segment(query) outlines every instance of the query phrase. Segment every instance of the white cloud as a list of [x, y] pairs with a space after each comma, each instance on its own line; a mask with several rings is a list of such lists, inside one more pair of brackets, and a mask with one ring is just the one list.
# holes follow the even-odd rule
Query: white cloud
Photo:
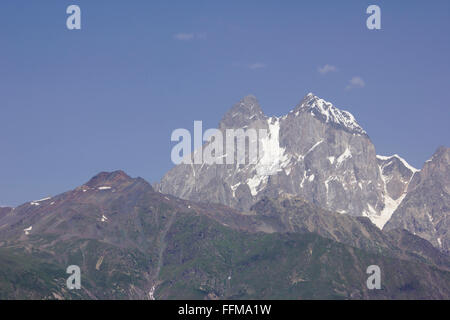
[[174, 39], [184, 41], [188, 41], [194, 39], [195, 35], [192, 33], [179, 33], [174, 35]]
[[265, 64], [257, 62], [258, 63], [255, 63], [248, 65], [248, 68], [253, 70], [265, 68], [266, 66]]
[[362, 78], [358, 76], [354, 76], [349, 82], [349, 83], [346, 88], [348, 90], [356, 88], [361, 88], [365, 87], [365, 82]]
[[322, 67], [320, 67], [318, 68], [318, 72], [323, 75], [324, 75], [330, 72], [336, 72], [337, 70], [337, 68], [336, 67], [332, 65], [327, 64]]
[[206, 33], [202, 32], [203, 33], [178, 33], [173, 36], [174, 39], [177, 40], [184, 41], [188, 41], [196, 39], [200, 39], [202, 40], [206, 39], [207, 36]]

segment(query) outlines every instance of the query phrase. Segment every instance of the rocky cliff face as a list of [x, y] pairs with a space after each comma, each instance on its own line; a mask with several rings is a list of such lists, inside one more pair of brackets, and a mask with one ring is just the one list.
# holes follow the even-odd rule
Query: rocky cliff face
[[445, 252], [449, 253], [450, 249], [450, 198], [449, 194], [450, 190], [450, 149], [445, 147], [440, 147], [429, 161], [425, 163], [423, 169], [419, 172], [415, 173], [408, 187], [407, 193], [400, 205], [384, 228], [386, 230], [390, 230], [396, 228], [403, 228], [429, 241], [435, 246]]
[[275, 198], [282, 194], [291, 194], [302, 197], [312, 203], [332, 211], [355, 216], [367, 216], [381, 229], [387, 221], [402, 199], [406, 186], [415, 170], [399, 157], [377, 157], [374, 146], [366, 133], [349, 112], [340, 110], [328, 102], [310, 93], [288, 114], [279, 118], [265, 116], [255, 97], [251, 96], [245, 98], [233, 107], [223, 118], [219, 125], [219, 129], [224, 132], [227, 128], [264, 129], [268, 131], [268, 136], [258, 136], [260, 148], [258, 162], [254, 164], [236, 165], [181, 164], [170, 170], [156, 187], [159, 191], [186, 199], [212, 203], [221, 203], [242, 210], [248, 210], [256, 202], [264, 197]]
[[13, 208], [7, 207], [0, 207], [0, 219], [7, 215], [12, 209]]
[[383, 201], [385, 205], [380, 215], [372, 217], [374, 223], [381, 228], [385, 225], [387, 221], [391, 218], [392, 214], [398, 207], [401, 204], [407, 193], [408, 187], [414, 175], [420, 171], [411, 166], [403, 159], [397, 155], [395, 155], [388, 157], [377, 155], [378, 165], [384, 188]]

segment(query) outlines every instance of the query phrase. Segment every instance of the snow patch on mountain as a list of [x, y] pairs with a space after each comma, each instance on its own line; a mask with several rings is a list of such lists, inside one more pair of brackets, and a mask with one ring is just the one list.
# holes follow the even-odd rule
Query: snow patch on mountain
[[47, 197], [39, 200], [35, 200], [31, 202], [30, 201], [30, 205], [37, 206], [39, 206], [41, 202], [47, 201], [51, 199], [51, 197]]
[[352, 157], [352, 155], [349, 148], [347, 147], [345, 151], [337, 158], [337, 166], [339, 166], [346, 160]]
[[[365, 211], [365, 214], [378, 228], [383, 229], [384, 225], [389, 221], [395, 211], [403, 201], [407, 194], [407, 185], [405, 191], [401, 196], [396, 199], [390, 197], [387, 189], [387, 185], [392, 177], [383, 174], [383, 167], [378, 166], [384, 190], [383, 191], [383, 199], [384, 207], [379, 214], [369, 212]], [[413, 173], [408, 183], [412, 180], [414, 173], [419, 171], [411, 166], [403, 159], [396, 155], [389, 157], [382, 156], [376, 155], [377, 158], [384, 161], [389, 160], [393, 158], [397, 158], [409, 169], [413, 172]]]
[[383, 229], [384, 225], [388, 222], [391, 217], [393, 213], [398, 207], [406, 196], [406, 193], [405, 193], [397, 199], [395, 200], [390, 197], [386, 194], [384, 196], [384, 207], [382, 211], [381, 211], [379, 215], [375, 214], [372, 214], [368, 216], [371, 221], [380, 229]]
[[30, 227], [29, 227], [25, 229], [24, 230], [25, 235], [29, 235], [30, 231], [31, 233], [32, 227], [31, 225]]
[[269, 132], [267, 136], [260, 141], [260, 145], [262, 150], [262, 155], [258, 162], [256, 166], [257, 174], [260, 175], [267, 176], [275, 174], [278, 172], [283, 170], [289, 162], [289, 158], [286, 154], [284, 148], [280, 147], [279, 138], [280, 124], [279, 119], [274, 117], [268, 119]]
[[256, 165], [255, 166], [255, 170], [256, 174], [246, 181], [251, 191], [251, 193], [254, 197], [258, 192], [264, 188], [269, 176], [274, 175], [286, 168], [290, 161], [290, 157], [285, 153], [285, 149], [280, 146], [279, 139], [280, 123], [279, 118], [273, 117], [267, 119], [269, 131], [267, 135], [260, 140], [259, 147], [259, 152], [260, 156]]
[[254, 175], [253, 177], [247, 180], [247, 185], [249, 186], [252, 196], [256, 196], [258, 193], [262, 188], [263, 187], [259, 188], [260, 185], [267, 182], [268, 176], [264, 176]]

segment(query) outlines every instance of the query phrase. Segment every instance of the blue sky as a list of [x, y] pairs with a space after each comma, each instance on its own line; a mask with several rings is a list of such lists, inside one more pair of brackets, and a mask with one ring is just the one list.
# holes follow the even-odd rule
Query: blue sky
[[[450, 1], [214, 1], [103, 1], [51, 0], [45, 1], [1, 0], [0, 8], [0, 205], [14, 205], [66, 191], [83, 183], [98, 172], [122, 169], [133, 176], [140, 176], [152, 182], [157, 181], [170, 168], [171, 132], [178, 127], [192, 130], [194, 120], [203, 120], [205, 129], [215, 127], [225, 112], [246, 94], [255, 94], [267, 116], [286, 114], [310, 91], [353, 114], [372, 139], [378, 154], [387, 155], [397, 153], [419, 169], [440, 145], [448, 145], [449, 134], [450, 68]], [[72, 4], [80, 5], [82, 12], [82, 31], [69, 31], [66, 27], [66, 8]], [[382, 30], [371, 31], [366, 28], [366, 8], [371, 4], [380, 5], [382, 13]], [[355, 81], [352, 89], [346, 89], [353, 77], [363, 79]], [[329, 72], [322, 74], [318, 69], [326, 65]]]

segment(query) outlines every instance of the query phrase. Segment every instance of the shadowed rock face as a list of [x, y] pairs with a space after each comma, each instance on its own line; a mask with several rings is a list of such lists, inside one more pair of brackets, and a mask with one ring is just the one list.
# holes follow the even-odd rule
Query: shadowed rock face
[[416, 173], [409, 184], [406, 196], [385, 227], [384, 230], [391, 230], [395, 228], [403, 228], [429, 241], [435, 246], [445, 252], [449, 253], [450, 247], [450, 198], [449, 194], [450, 190], [450, 149], [445, 147], [440, 147], [429, 161], [425, 163], [423, 168], [420, 172]]
[[9, 213], [12, 209], [13, 208], [7, 207], [0, 207], [0, 219], [1, 219]]
[[442, 253], [429, 242], [405, 230], [397, 229], [387, 232], [382, 231], [372, 224], [367, 217], [355, 217], [348, 215], [342, 215], [322, 209], [300, 198], [290, 195], [282, 195], [277, 200], [264, 198], [251, 207], [251, 212], [255, 214], [255, 219], [267, 227], [271, 227], [273, 232], [293, 232], [297, 233], [308, 232], [318, 234], [323, 237], [358, 248], [373, 252], [382, 252], [387, 255], [414, 260], [418, 257], [422, 257], [417, 261], [428, 261], [450, 271], [450, 257]]
[[258, 137], [260, 143], [258, 163], [245, 165], [179, 165], [170, 170], [155, 187], [158, 191], [186, 199], [210, 203], [220, 203], [242, 210], [249, 210], [252, 205], [264, 197], [274, 198], [283, 193], [296, 195], [326, 209], [355, 216], [367, 216], [381, 229], [401, 200], [397, 201], [403, 194], [413, 170], [404, 160], [395, 159], [379, 160], [376, 155], [375, 148], [366, 133], [349, 112], [343, 111], [312, 94], [308, 94], [291, 112], [279, 118], [264, 116], [257, 101], [253, 96], [246, 97], [226, 113], [219, 126], [222, 131], [228, 128], [260, 128], [267, 129], [269, 133], [268, 138]]

